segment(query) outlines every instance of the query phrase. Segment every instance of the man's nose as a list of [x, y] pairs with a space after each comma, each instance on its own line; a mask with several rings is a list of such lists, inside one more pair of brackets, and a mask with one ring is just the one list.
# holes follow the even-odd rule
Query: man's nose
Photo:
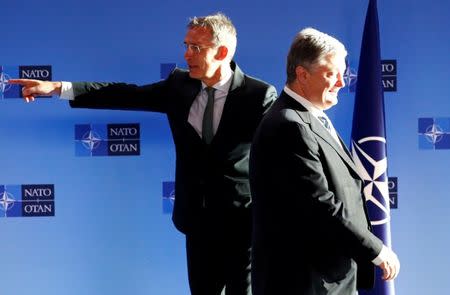
[[336, 85], [337, 86], [342, 88], [345, 87], [345, 82], [344, 77], [342, 73], [339, 73], [338, 76], [337, 80]]
[[188, 48], [186, 49], [185, 50], [184, 56], [185, 60], [187, 60], [192, 57], [193, 53], [192, 55], [192, 50]]
[[194, 52], [192, 48], [188, 46], [187, 46], [185, 50], [184, 57], [186, 61], [187, 59], [192, 58], [192, 57], [194, 54]]

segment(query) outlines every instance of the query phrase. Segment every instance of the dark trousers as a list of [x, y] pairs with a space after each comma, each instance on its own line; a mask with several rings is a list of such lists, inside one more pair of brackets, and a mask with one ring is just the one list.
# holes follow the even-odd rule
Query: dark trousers
[[251, 228], [250, 217], [243, 218], [239, 217], [225, 226], [214, 226], [206, 221], [202, 227], [194, 232], [186, 235], [186, 244], [188, 273], [190, 289], [192, 295], [251, 295], [251, 264], [250, 260], [251, 254]]

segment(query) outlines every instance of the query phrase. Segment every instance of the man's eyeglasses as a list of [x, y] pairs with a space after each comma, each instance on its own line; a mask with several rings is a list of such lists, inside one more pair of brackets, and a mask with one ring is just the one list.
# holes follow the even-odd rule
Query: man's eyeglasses
[[187, 43], [183, 43], [183, 45], [186, 51], [189, 49], [193, 51], [193, 52], [197, 54], [201, 52], [201, 50], [209, 48], [213, 48], [217, 46], [203, 46], [192, 44]]

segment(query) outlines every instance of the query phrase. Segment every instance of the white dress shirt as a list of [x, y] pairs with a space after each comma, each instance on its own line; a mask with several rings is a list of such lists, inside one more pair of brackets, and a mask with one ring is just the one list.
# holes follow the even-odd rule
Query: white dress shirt
[[[215, 89], [214, 96], [213, 121], [213, 130], [214, 134], [215, 134], [219, 125], [226, 99], [231, 85], [233, 73], [230, 68], [230, 71], [225, 73], [223, 78], [218, 82], [211, 87]], [[207, 85], [202, 82], [202, 90], [198, 94], [196, 98], [193, 102], [191, 106], [189, 114], [188, 121], [191, 125], [196, 131], [201, 138], [202, 134], [202, 128], [203, 116], [208, 99], [207, 95], [206, 90]]]

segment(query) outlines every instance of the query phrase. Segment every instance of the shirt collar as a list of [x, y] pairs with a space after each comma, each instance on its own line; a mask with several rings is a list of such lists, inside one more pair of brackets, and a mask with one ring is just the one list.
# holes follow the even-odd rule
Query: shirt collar
[[[223, 78], [215, 84], [212, 87], [217, 90], [227, 93], [230, 87], [232, 80], [232, 76], [234, 72], [230, 69], [232, 68], [227, 67], [223, 74]], [[205, 89], [207, 86], [203, 81], [202, 84], [202, 89]]]
[[286, 85], [285, 84], [284, 90], [287, 94], [297, 101], [306, 108], [309, 112], [313, 114], [314, 117], [324, 116], [324, 117], [328, 118], [326, 114], [321, 110], [316, 107], [309, 101], [305, 98], [299, 95], [292, 90]]

